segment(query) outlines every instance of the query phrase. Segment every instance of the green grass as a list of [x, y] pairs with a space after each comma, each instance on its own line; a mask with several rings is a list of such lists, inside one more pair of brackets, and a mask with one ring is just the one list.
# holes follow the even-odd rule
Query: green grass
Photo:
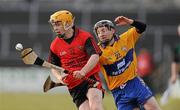
[[[170, 99], [166, 105], [162, 106], [161, 105], [162, 110], [180, 110], [180, 98], [177, 99], [171, 98]], [[157, 97], [158, 103], [160, 99], [160, 98], [159, 94]]]
[[171, 99], [168, 104], [162, 107], [163, 110], [180, 110], [180, 99], [176, 99], [175, 101], [175, 99]]
[[[23, 94], [17, 93], [0, 93], [0, 110], [77, 110], [76, 107], [72, 101], [71, 97], [67, 94], [43, 94], [45, 93], [39, 94], [29, 94], [21, 93]], [[106, 109], [107, 110], [115, 110], [115, 106], [114, 106], [112, 97], [108, 95], [106, 95], [104, 101], [104, 106]]]
[[[73, 103], [71, 97], [67, 94], [50, 94], [46, 93], [38, 94], [18, 93], [0, 93], [0, 110], [77, 110], [75, 105]], [[171, 99], [168, 104], [162, 107], [162, 110], [179, 110], [180, 106], [180, 99]], [[104, 99], [103, 101], [105, 109], [106, 110], [116, 110], [112, 96], [106, 94]]]

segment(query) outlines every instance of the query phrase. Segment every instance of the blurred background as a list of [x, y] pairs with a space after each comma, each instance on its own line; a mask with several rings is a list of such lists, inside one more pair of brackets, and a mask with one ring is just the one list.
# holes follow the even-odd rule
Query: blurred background
[[[140, 53], [145, 51], [149, 54], [148, 58], [151, 63], [145, 71], [140, 68], [139, 70], [145, 81], [151, 88], [157, 97], [160, 97], [161, 95], [167, 87], [168, 80], [170, 76], [170, 66], [173, 54], [172, 50], [180, 41], [177, 32], [177, 27], [180, 23], [180, 0], [0, 0], [0, 110], [42, 110], [74, 110], [76, 109], [72, 101], [67, 92], [66, 88], [58, 88], [53, 90], [48, 93], [42, 93], [42, 87], [46, 78], [51, 72], [47, 69], [39, 68], [35, 66], [27, 66], [22, 62], [19, 54], [15, 49], [15, 45], [20, 42], [25, 46], [23, 48], [32, 47], [38, 55], [47, 60], [50, 43], [55, 38], [48, 23], [49, 18], [51, 14], [59, 10], [64, 9], [71, 11], [76, 18], [75, 21], [75, 25], [93, 33], [93, 26], [98, 20], [105, 19], [114, 20], [115, 17], [122, 15], [134, 19], [141, 20], [147, 24], [147, 30], [142, 36], [137, 45], [136, 50], [140, 60], [141, 60]], [[177, 97], [180, 97], [178, 86], [175, 89], [176, 93], [174, 98], [166, 105], [162, 106], [163, 110], [178, 110], [180, 101]], [[112, 98], [108, 93], [105, 97], [104, 105], [107, 110], [115, 110], [115, 106]], [[122, 33], [130, 27], [117, 27], [118, 31], [117, 33]], [[39, 104], [40, 108], [35, 105]], [[65, 107], [61, 107], [62, 104]]]

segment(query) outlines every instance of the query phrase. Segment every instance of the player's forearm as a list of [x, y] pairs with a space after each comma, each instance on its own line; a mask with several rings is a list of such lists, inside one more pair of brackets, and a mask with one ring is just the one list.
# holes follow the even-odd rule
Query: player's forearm
[[98, 54], [95, 54], [91, 55], [91, 56], [87, 63], [87, 64], [80, 70], [86, 74], [92, 70], [97, 64], [99, 61], [99, 55]]
[[174, 61], [171, 65], [171, 77], [177, 77], [178, 67], [178, 66]]
[[61, 76], [57, 70], [53, 69], [51, 69], [52, 74], [58, 79], [58, 81], [62, 82], [61, 81], [62, 77]]

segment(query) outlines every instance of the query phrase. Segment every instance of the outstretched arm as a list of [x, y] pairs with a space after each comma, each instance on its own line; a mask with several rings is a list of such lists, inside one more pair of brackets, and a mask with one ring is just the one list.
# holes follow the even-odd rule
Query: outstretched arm
[[[49, 62], [57, 66], [61, 66], [61, 63], [59, 57], [51, 51], [50, 52], [48, 60]], [[55, 76], [58, 81], [63, 84], [65, 84], [63, 81], [63, 80], [67, 75], [68, 74], [62, 73], [62, 75], [59, 73], [60, 72], [54, 69], [51, 69], [51, 74], [52, 72], [53, 76]]]
[[69, 74], [62, 73], [60, 74], [57, 70], [53, 69], [51, 69], [52, 74], [54, 75], [59, 82], [65, 85], [67, 85], [67, 84], [63, 82], [63, 79]]
[[141, 34], [142, 33], [144, 32], [146, 28], [146, 24], [142, 23], [142, 22], [127, 18], [128, 17], [121, 16], [119, 16], [115, 18], [114, 22], [115, 22], [117, 26], [130, 25], [134, 26], [136, 28], [137, 32]]
[[119, 26], [130, 25], [132, 24], [134, 20], [128, 18], [123, 16], [120, 16], [116, 17], [114, 21], [118, 27]]

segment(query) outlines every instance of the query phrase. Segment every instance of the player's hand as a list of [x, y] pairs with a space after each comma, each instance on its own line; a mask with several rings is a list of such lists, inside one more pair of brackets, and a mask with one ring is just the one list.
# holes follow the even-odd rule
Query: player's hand
[[129, 25], [133, 23], [133, 20], [123, 16], [119, 16], [115, 18], [114, 22], [115, 22], [117, 26]]
[[68, 75], [69, 74], [62, 73], [60, 77], [57, 77], [58, 81], [63, 84], [66, 85], [68, 84], [64, 82], [64, 80]]
[[85, 75], [86, 74], [82, 71], [74, 71], [73, 73], [73, 77], [80, 79], [84, 77]]

